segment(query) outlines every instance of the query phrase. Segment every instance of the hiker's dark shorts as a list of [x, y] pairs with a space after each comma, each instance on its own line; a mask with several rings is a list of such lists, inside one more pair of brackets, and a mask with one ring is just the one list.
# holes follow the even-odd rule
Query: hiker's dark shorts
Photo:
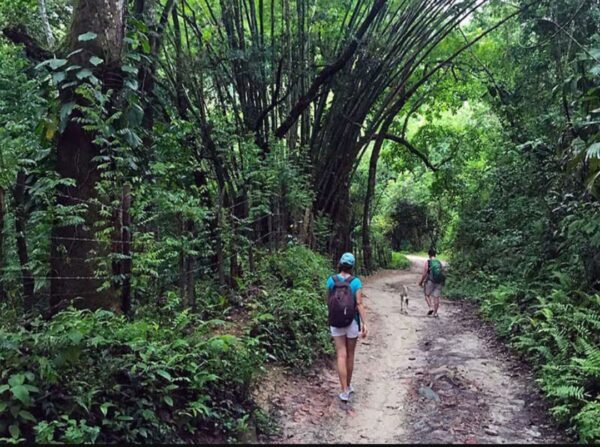
[[441, 296], [442, 286], [441, 284], [437, 284], [431, 281], [432, 280], [428, 280], [425, 284], [424, 292], [426, 296], [438, 297], [439, 298]]

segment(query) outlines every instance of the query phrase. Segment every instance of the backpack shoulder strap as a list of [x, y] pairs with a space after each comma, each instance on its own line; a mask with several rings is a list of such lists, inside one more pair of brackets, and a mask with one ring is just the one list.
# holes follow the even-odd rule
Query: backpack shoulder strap
[[340, 276], [336, 274], [332, 276], [333, 281], [335, 286], [343, 285], [345, 282], [345, 280], [338, 277]]
[[352, 282], [355, 278], [355, 277], [351, 275], [344, 280], [349, 284], [353, 283]]

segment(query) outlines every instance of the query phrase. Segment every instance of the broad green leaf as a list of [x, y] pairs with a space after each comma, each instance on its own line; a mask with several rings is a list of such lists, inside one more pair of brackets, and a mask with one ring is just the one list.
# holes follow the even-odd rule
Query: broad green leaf
[[19, 438], [21, 433], [19, 428], [17, 424], [13, 424], [9, 426], [9, 431], [12, 437], [15, 439]]
[[80, 48], [78, 49], [77, 49], [73, 51], [66, 56], [67, 59], [74, 55], [79, 53], [83, 51], [84, 50]]
[[57, 84], [59, 84], [66, 79], [66, 72], [64, 71], [59, 71], [61, 72], [57, 72], [53, 73], [52, 77], [53, 81]]
[[92, 32], [87, 32], [79, 35], [78, 38], [79, 41], [87, 41], [94, 40], [97, 36], [97, 34]]
[[67, 72], [68, 72], [80, 69], [82, 68], [81, 65], [74, 64], [69, 66], [64, 70]]
[[22, 385], [25, 381], [25, 375], [23, 374], [14, 374], [9, 378], [8, 383], [11, 387], [17, 386], [18, 385]]
[[124, 421], [130, 421], [134, 420], [133, 417], [126, 415], [120, 415], [116, 417], [118, 418], [116, 419]]
[[24, 385], [23, 385], [27, 390], [32, 392], [33, 393], [38, 393], [40, 390], [37, 386], [33, 385], [26, 384]]
[[127, 79], [124, 83], [126, 87], [130, 89], [131, 90], [136, 91], [138, 88], [138, 84], [137, 80], [131, 80]]
[[170, 381], [174, 380], [173, 379], [171, 375], [165, 370], [156, 370], [157, 374]]
[[123, 67], [122, 65], [122, 70], [125, 72], [133, 74], [137, 74], [138, 71], [137, 68], [130, 65], [124, 65]]
[[41, 68], [45, 66], [49, 66], [53, 69], [56, 69], [61, 67], [65, 65], [68, 61], [65, 59], [59, 59], [53, 58], [55, 59], [49, 59], [42, 62], [35, 66], [35, 70]]
[[92, 56], [89, 61], [92, 65], [97, 66], [102, 63], [103, 63], [103, 59], [100, 58], [96, 56]]
[[75, 102], [72, 102], [74, 101], [63, 104], [60, 110], [60, 132], [64, 131], [68, 122], [68, 118], [69, 118], [75, 106]]
[[60, 88], [64, 90], [65, 89], [75, 86], [79, 84], [77, 81], [70, 81], [72, 82], [68, 82], [61, 85]]
[[93, 85], [98, 86], [100, 84], [100, 80], [96, 77], [94, 75], [90, 75], [88, 79]]
[[51, 61], [50, 59], [49, 66], [54, 70], [55, 70], [67, 64], [68, 61], [65, 59], [52, 59]]
[[36, 418], [28, 411], [24, 410], [20, 410], [18, 414], [24, 420], [32, 422], [36, 422]]
[[104, 402], [100, 407], [100, 409], [103, 415], [106, 416], [107, 416], [109, 406], [110, 407], [114, 407], [115, 405], [109, 402]]
[[24, 404], [28, 404], [29, 402], [29, 392], [27, 388], [22, 385], [18, 385], [11, 388], [11, 391], [15, 398], [17, 399]]
[[592, 158], [600, 158], [600, 142], [596, 143], [595, 143], [588, 147], [587, 151], [586, 152], [586, 160], [588, 160]]
[[79, 331], [75, 329], [71, 331], [70, 331], [68, 335], [68, 337], [73, 343], [78, 344], [80, 343], [83, 338], [83, 334]]
[[164, 398], [163, 399], [166, 404], [172, 407], [173, 405], [173, 399], [169, 396], [164, 396]]
[[77, 72], [76, 77], [81, 80], [86, 78], [92, 76], [92, 71], [86, 68], [83, 69]]

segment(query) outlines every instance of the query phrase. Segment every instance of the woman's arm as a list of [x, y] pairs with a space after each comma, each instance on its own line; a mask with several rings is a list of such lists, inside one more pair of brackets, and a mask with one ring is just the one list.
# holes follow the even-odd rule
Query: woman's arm
[[421, 278], [418, 284], [420, 286], [422, 286], [426, 279], [428, 271], [428, 263], [426, 262], [424, 266], [424, 270]]
[[357, 309], [359, 313], [361, 324], [361, 333], [363, 337], [366, 337], [368, 333], [366, 321], [366, 314], [363, 302], [363, 296], [362, 289], [359, 289], [356, 294], [357, 304]]

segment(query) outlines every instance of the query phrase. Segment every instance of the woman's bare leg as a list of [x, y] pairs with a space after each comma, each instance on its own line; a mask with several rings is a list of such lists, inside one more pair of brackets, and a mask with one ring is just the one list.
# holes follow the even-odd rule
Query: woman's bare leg
[[425, 295], [425, 299], [427, 304], [429, 308], [429, 310], [432, 310], [433, 308], [431, 297], [429, 295]]
[[337, 366], [340, 383], [342, 388], [342, 392], [347, 392], [348, 386], [347, 360], [346, 336], [333, 336], [336, 348]]
[[351, 383], [353, 370], [355, 350], [357, 343], [358, 338], [346, 338], [346, 345], [347, 359], [346, 363], [347, 367], [346, 372], [347, 370], [347, 386], [349, 387]]

